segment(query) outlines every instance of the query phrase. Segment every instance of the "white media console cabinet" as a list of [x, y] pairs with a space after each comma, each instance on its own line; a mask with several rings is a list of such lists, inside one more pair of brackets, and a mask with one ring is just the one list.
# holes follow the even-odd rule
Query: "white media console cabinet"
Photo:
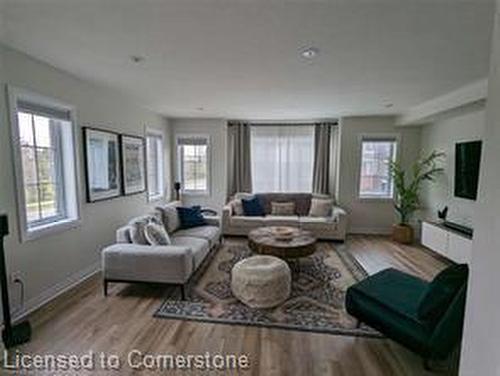
[[421, 240], [422, 245], [457, 263], [465, 263], [469, 264], [471, 260], [472, 246], [472, 238], [459, 232], [444, 226], [440, 223], [429, 221], [422, 221]]

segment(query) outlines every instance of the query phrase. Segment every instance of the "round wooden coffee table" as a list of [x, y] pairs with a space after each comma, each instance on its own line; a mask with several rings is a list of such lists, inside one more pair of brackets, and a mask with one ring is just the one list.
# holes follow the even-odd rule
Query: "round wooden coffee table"
[[255, 253], [275, 256], [287, 260], [296, 259], [309, 256], [315, 252], [317, 239], [313, 236], [311, 232], [297, 228], [285, 226], [272, 226], [268, 227], [260, 227], [249, 232], [248, 239], [249, 247]]

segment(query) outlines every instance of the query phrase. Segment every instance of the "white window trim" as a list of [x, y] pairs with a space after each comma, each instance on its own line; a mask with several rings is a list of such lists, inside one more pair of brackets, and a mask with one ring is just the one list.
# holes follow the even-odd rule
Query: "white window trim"
[[[35, 240], [50, 235], [66, 231], [81, 225], [81, 194], [80, 173], [78, 159], [79, 154], [77, 138], [77, 129], [76, 110], [74, 106], [49, 97], [32, 92], [28, 90], [8, 85], [7, 87], [9, 112], [11, 130], [12, 146], [12, 150], [15, 174], [15, 181], [17, 200], [18, 220], [21, 242], [25, 242]], [[22, 161], [18, 120], [18, 107], [17, 103], [21, 99], [27, 100], [48, 107], [58, 108], [69, 112], [72, 126], [73, 150], [75, 185], [75, 210], [76, 208], [75, 218], [65, 219], [29, 230], [26, 211]]]
[[362, 147], [363, 141], [374, 141], [381, 140], [394, 139], [396, 143], [396, 155], [395, 160], [400, 162], [401, 138], [400, 133], [365, 133], [358, 135], [357, 152], [357, 159], [358, 157], [357, 165], [356, 188], [356, 197], [357, 201], [362, 202], [385, 202], [390, 203], [394, 202], [395, 196], [394, 188], [393, 187], [392, 197], [362, 196], [360, 190], [361, 177], [362, 159]]
[[[176, 166], [176, 173], [177, 181], [181, 183], [181, 194], [188, 196], [195, 197], [211, 197], [211, 182], [212, 178], [211, 159], [211, 144], [210, 135], [206, 134], [192, 133], [183, 133], [181, 134], [176, 134], [175, 139], [175, 156], [177, 161]], [[207, 189], [204, 191], [191, 191], [183, 189], [182, 174], [182, 161], [179, 157], [179, 140], [183, 138], [199, 138], [206, 139], [207, 143]]]
[[[149, 195], [149, 185], [147, 188], [147, 194], [148, 202], [152, 202], [161, 201], [166, 197], [165, 170], [165, 140], [164, 133], [158, 129], [146, 127], [145, 134], [146, 140], [149, 135], [154, 136], [161, 138], [161, 142], [163, 147], [161, 157], [161, 173], [162, 189], [160, 194], [156, 195]], [[147, 164], [147, 152], [146, 150], [146, 166]], [[145, 172], [148, 174], [148, 171]], [[146, 181], [147, 183], [147, 178]]]

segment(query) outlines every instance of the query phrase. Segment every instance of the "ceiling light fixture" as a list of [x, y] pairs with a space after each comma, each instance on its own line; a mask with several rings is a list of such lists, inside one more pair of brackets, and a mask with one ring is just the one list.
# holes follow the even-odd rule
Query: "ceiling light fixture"
[[142, 56], [138, 55], [132, 55], [131, 54], [130, 59], [132, 62], [137, 64], [142, 62], [146, 59]]
[[302, 49], [301, 48], [300, 54], [303, 58], [308, 59], [312, 59], [316, 57], [319, 53], [319, 49], [315, 47], [306, 47]]
[[392, 108], [393, 107], [393, 103], [387, 103], [383, 106], [386, 108]]

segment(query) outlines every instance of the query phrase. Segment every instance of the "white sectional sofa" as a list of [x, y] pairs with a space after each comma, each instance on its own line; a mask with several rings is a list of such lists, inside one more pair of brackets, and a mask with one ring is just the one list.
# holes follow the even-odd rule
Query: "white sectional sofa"
[[[104, 290], [104, 294], [107, 295], [107, 287], [109, 282], [147, 282], [180, 285], [183, 299], [185, 294], [185, 287], [193, 273], [198, 268], [210, 251], [220, 243], [221, 237], [220, 221], [218, 217], [204, 217], [208, 225], [184, 229], [180, 229], [180, 224], [177, 214], [176, 207], [182, 204], [177, 201], [158, 207], [154, 213], [134, 218], [126, 225], [118, 229], [116, 233], [116, 244], [106, 247], [102, 253], [102, 263]], [[171, 245], [161, 246], [153, 245], [132, 243], [132, 232], [133, 228], [149, 221], [155, 221], [164, 225], [170, 237]]]
[[[337, 206], [331, 197], [323, 195], [317, 195], [309, 193], [259, 193], [254, 195], [247, 193], [237, 193], [232, 200], [223, 207], [222, 222], [223, 235], [227, 235], [246, 236], [250, 230], [258, 227], [267, 226], [289, 226], [302, 228], [310, 231], [319, 239], [340, 241], [344, 241], [346, 235], [348, 216], [344, 209]], [[237, 215], [237, 206], [242, 204], [238, 200], [255, 196], [258, 198], [265, 212], [265, 216], [253, 216]], [[312, 198], [328, 199], [332, 199], [332, 204], [331, 209], [328, 215], [323, 217], [315, 217], [309, 216], [309, 212]], [[294, 202], [295, 206], [295, 213], [292, 215], [271, 215], [271, 206], [273, 202], [282, 203]]]

